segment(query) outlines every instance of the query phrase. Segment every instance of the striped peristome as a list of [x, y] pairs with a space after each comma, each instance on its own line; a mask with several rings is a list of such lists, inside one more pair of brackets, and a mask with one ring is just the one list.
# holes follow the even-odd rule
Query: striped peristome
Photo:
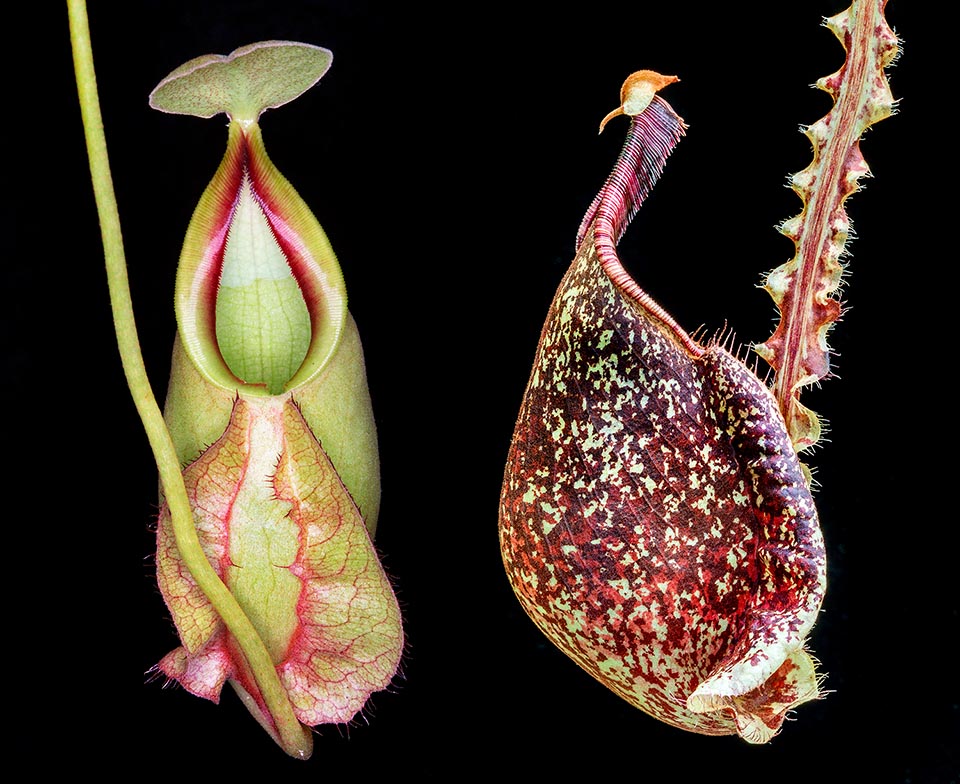
[[578, 235], [578, 251], [550, 306], [514, 433], [505, 472], [500, 505], [500, 540], [505, 569], [518, 599], [537, 626], [577, 664], [630, 703], [673, 726], [710, 735], [738, 733], [750, 742], [763, 743], [776, 734], [789, 708], [818, 696], [818, 678], [804, 642], [817, 616], [825, 588], [825, 553], [813, 500], [773, 395], [751, 370], [720, 345], [695, 342], [630, 277], [617, 259], [616, 245], [686, 127], [666, 102], [657, 96], [634, 120], [616, 166], [589, 211]]

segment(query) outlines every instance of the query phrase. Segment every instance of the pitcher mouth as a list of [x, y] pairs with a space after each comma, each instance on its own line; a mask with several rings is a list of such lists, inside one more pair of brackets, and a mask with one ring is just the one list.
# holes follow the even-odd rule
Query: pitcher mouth
[[347, 314], [346, 290], [337, 259], [320, 225], [288, 181], [278, 171], [265, 152], [259, 123], [231, 121], [226, 154], [197, 206], [185, 239], [177, 280], [176, 312], [185, 350], [203, 376], [220, 387], [256, 395], [282, 394], [308, 382], [322, 371], [337, 347]]
[[205, 55], [186, 62], [163, 79], [150, 95], [150, 107], [164, 112], [209, 118], [222, 113], [230, 118], [227, 150], [220, 165], [200, 199], [187, 232], [178, 269], [175, 300], [178, 326], [186, 353], [203, 377], [222, 389], [256, 395], [283, 394], [310, 381], [323, 371], [340, 342], [347, 315], [346, 292], [338, 261], [321, 226], [297, 192], [273, 165], [265, 149], [258, 120], [264, 111], [289, 103], [317, 83], [330, 67], [333, 56], [327, 48], [290, 41], [269, 40], [241, 47], [227, 55]]

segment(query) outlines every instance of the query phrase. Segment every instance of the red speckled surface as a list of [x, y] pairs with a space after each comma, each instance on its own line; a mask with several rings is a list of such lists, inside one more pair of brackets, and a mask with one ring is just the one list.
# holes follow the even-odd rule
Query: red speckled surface
[[[785, 710], [818, 694], [812, 668], [801, 649], [822, 601], [825, 584], [825, 553], [814, 504], [772, 395], [750, 370], [718, 345], [688, 351], [689, 340], [660, 319], [631, 281], [614, 285], [598, 258], [594, 236], [618, 234], [639, 193], [648, 192], [672, 145], [658, 140], [679, 137], [680, 119], [660, 100], [633, 121], [625, 149], [595, 208], [597, 215], [558, 290], [546, 320], [508, 458], [501, 501], [501, 543], [507, 574], [523, 607], [545, 634], [581, 667], [632, 704], [672, 725], [707, 734], [741, 733], [762, 742], [780, 727]], [[766, 680], [781, 667], [806, 669], [807, 684], [779, 691]]]
[[223, 153], [226, 121], [171, 117], [149, 109], [147, 95], [170, 70], [192, 57], [268, 39], [300, 40], [331, 48], [334, 64], [316, 89], [261, 118], [271, 158], [312, 208], [338, 254], [364, 347], [381, 448], [384, 500], [375, 543], [400, 600], [409, 643], [395, 689], [378, 695], [355, 724], [323, 728], [308, 764], [287, 759], [231, 694], [217, 706], [144, 675], [177, 641], [155, 579], [156, 472], [117, 359], [70, 59], [65, 7], [57, 3], [23, 3], [9, 24], [12, 101], [7, 112], [10, 209], [0, 217], [16, 236], [7, 260], [6, 390], [27, 409], [9, 413], [8, 526], [21, 532], [8, 547], [7, 640], [24, 669], [12, 674], [10, 767], [38, 774], [257, 780], [397, 779], [554, 781], [735, 779], [746, 784], [866, 781], [882, 784], [949, 784], [958, 780], [958, 690], [950, 636], [957, 627], [956, 548], [950, 517], [952, 423], [939, 407], [949, 403], [949, 345], [955, 308], [946, 259], [951, 243], [949, 80], [953, 27], [928, 4], [891, 0], [886, 12], [905, 44], [890, 81], [901, 112], [869, 132], [860, 146], [875, 175], [847, 202], [856, 236], [845, 293], [850, 309], [832, 333], [837, 375], [809, 394], [830, 423], [829, 440], [810, 457], [819, 486], [815, 495], [828, 556], [828, 589], [811, 638], [829, 694], [802, 707], [769, 745], [680, 731], [639, 711], [577, 667], [535, 627], [516, 599], [504, 571], [497, 533], [498, 501], [510, 442], [546, 312], [576, 252], [576, 229], [622, 147], [625, 119], [596, 135], [627, 74], [644, 67], [681, 77], [666, 95], [690, 129], [618, 249], [629, 272], [692, 334], [726, 333], [739, 355], [772, 332], [775, 314], [761, 276], [790, 257], [792, 248], [774, 227], [800, 208], [785, 179], [811, 161], [810, 145], [797, 128], [826, 114], [830, 98], [808, 85], [840, 67], [843, 48], [819, 22], [845, 2], [745, 0], [735, 6], [593, 2], [528, 13], [517, 3], [448, 6], [357, 0], [143, 1], [90, 8], [101, 95], [141, 340], [154, 388], [162, 394], [169, 374], [175, 268], [188, 220]]

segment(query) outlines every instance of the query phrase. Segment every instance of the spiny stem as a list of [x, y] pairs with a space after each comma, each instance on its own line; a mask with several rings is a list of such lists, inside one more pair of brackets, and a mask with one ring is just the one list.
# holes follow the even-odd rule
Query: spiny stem
[[85, 0], [67, 0], [74, 65], [92, 180], [101, 229], [112, 312], [123, 369], [134, 402], [146, 432], [157, 465], [164, 494], [170, 510], [177, 547], [194, 580], [215, 608], [244, 654], [279, 733], [278, 742], [290, 756], [305, 759], [312, 753], [312, 736], [297, 719], [265, 645], [245, 613], [211, 566], [203, 552], [193, 521], [193, 516], [174, 446], [149, 382], [139, 345], [129, 286], [118, 210], [113, 187], [97, 89]]
[[830, 349], [827, 343], [827, 333], [843, 312], [838, 292], [843, 272], [842, 260], [851, 226], [844, 207], [845, 200], [859, 188], [858, 181], [870, 172], [858, 144], [867, 127], [893, 114], [894, 102], [884, 71], [897, 55], [899, 41], [884, 19], [885, 0], [854, 0], [847, 10], [825, 21], [847, 51], [842, 69], [816, 84], [835, 100], [829, 114], [805, 130], [813, 148], [813, 161], [806, 169], [792, 176], [791, 184], [804, 203], [802, 213], [781, 225], [780, 231], [795, 241], [795, 258], [769, 273], [764, 284], [780, 310], [781, 319], [773, 335], [755, 349], [776, 371], [773, 389], [796, 450], [804, 450], [816, 444], [821, 436], [821, 418], [798, 401], [802, 389], [830, 376]]

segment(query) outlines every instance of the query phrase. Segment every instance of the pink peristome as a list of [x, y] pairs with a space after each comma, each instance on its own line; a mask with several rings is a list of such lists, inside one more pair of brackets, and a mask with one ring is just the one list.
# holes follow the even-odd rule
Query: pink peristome
[[302, 294], [310, 317], [311, 333], [310, 351], [302, 366], [317, 370], [329, 355], [341, 330], [346, 311], [342, 277], [335, 256], [323, 231], [305, 203], [268, 158], [258, 124], [246, 126], [230, 123], [227, 150], [197, 207], [186, 236], [177, 279], [176, 306], [180, 335], [189, 357], [221, 386], [242, 388], [246, 380], [238, 378], [223, 360], [216, 332], [216, 308], [227, 242], [242, 192], [248, 187]]

